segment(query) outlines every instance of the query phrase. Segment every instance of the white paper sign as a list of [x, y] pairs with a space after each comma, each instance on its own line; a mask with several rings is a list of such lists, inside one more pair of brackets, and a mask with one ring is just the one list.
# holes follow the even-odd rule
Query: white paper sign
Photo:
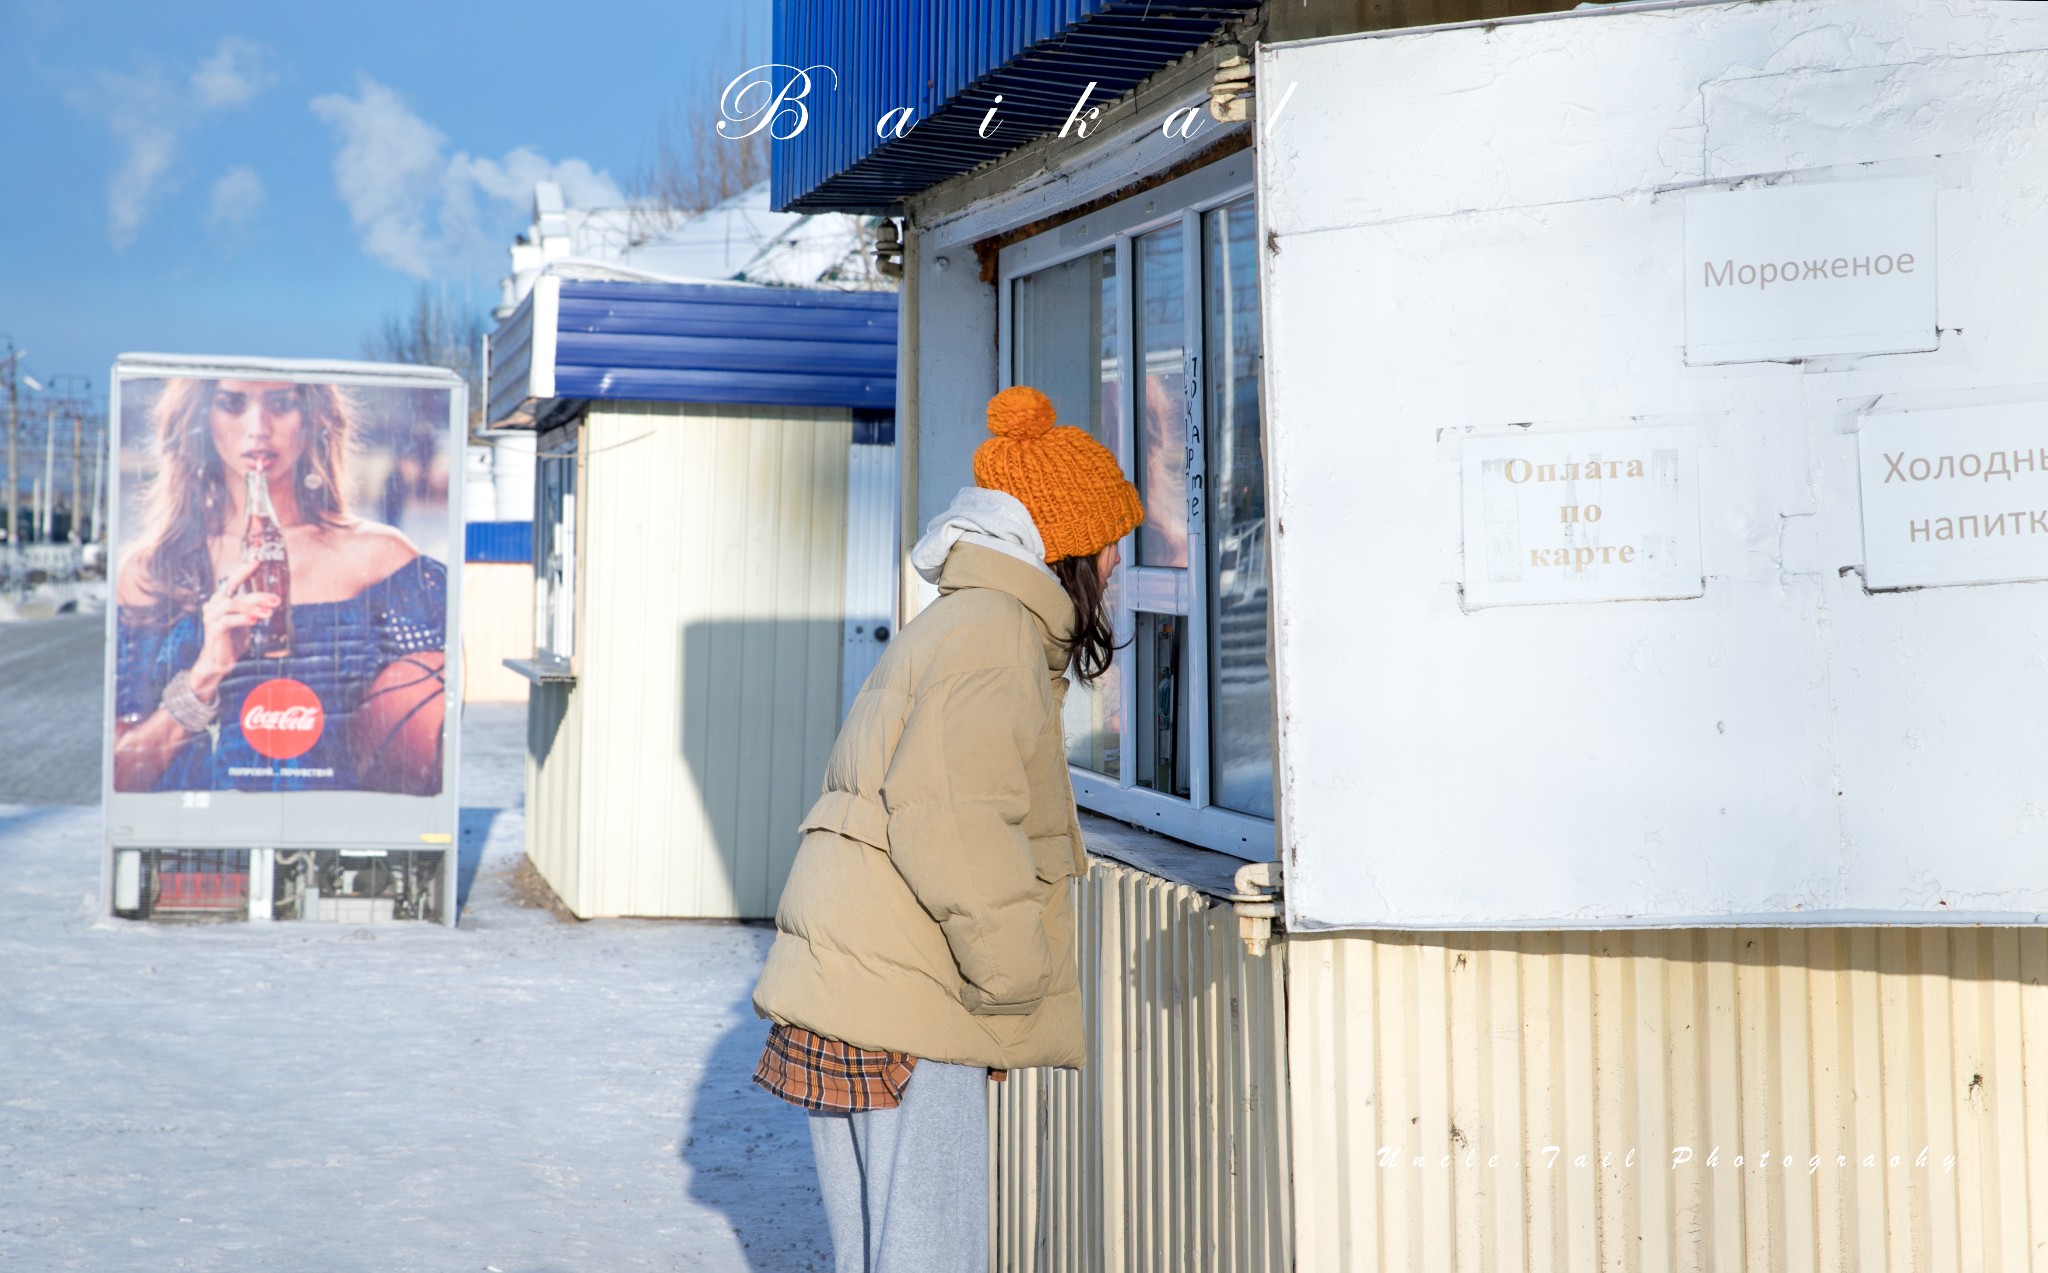
[[1697, 485], [1697, 439], [1690, 428], [1666, 427], [1470, 438], [1463, 443], [1464, 599], [1467, 607], [1690, 597], [1703, 595]]
[[1916, 176], [1863, 181], [1821, 182], [1694, 191], [1685, 203], [1686, 363], [1694, 365], [1933, 350], [1937, 345], [1935, 191], [1932, 177]]
[[1874, 589], [2048, 579], [2048, 402], [2035, 402], [1863, 416], [1858, 438], [1866, 585]]

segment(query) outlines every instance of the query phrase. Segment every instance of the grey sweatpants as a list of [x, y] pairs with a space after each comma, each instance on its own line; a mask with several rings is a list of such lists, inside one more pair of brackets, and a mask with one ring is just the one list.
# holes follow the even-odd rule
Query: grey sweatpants
[[823, 1201], [835, 1253], [835, 1273], [985, 1273], [988, 1263], [987, 1071], [984, 1067], [954, 1065], [919, 1059], [898, 1108], [845, 1114], [812, 1113], [810, 1128]]

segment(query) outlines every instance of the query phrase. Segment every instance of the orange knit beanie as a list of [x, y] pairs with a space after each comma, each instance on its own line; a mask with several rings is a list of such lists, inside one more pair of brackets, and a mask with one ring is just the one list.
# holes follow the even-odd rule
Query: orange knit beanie
[[1083, 429], [1055, 424], [1055, 410], [1045, 395], [1035, 388], [1019, 385], [1000, 391], [987, 405], [987, 422], [992, 435], [973, 454], [973, 471], [978, 486], [1008, 493], [1026, 506], [1044, 541], [1048, 563], [1072, 556], [1092, 556], [1129, 533], [1144, 519], [1138, 492], [1124, 476], [1115, 456]]

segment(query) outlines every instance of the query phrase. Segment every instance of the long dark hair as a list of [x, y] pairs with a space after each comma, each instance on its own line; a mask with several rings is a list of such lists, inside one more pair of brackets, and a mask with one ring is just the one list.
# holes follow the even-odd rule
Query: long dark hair
[[1116, 646], [1110, 613], [1094, 556], [1068, 556], [1051, 564], [1075, 609], [1075, 624], [1066, 645], [1073, 674], [1082, 684], [1091, 684], [1109, 670]]
[[[168, 624], [182, 614], [197, 611], [213, 588], [207, 540], [227, 531], [227, 478], [211, 437], [209, 416], [219, 381], [175, 377], [167, 382], [153, 412], [152, 457], [155, 469], [139, 502], [143, 529], [131, 564], [140, 568], [140, 590], [149, 602], [134, 617], [144, 623]], [[345, 390], [331, 384], [295, 384], [307, 437], [305, 450], [291, 471], [277, 480], [293, 484], [299, 509], [310, 520], [329, 525], [345, 524], [347, 513], [343, 492], [355, 410]], [[304, 482], [309, 473], [320, 479], [310, 489]]]

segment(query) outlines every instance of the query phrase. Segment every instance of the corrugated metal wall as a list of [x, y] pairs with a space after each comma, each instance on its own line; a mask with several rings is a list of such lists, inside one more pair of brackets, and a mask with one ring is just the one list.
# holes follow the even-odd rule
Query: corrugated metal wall
[[662, 284], [561, 279], [557, 336], [552, 365], [552, 392], [556, 397], [595, 400], [851, 407], [894, 410], [898, 305], [896, 293], [700, 284]]
[[1297, 937], [1287, 940], [1297, 1259], [1300, 1270], [2023, 1270], [2048, 1266], [2048, 930], [2003, 928], [1834, 929]]
[[526, 778], [525, 843], [527, 858], [573, 912], [582, 913], [576, 858], [579, 844], [582, 778], [582, 704], [567, 683], [533, 684], [529, 693]]
[[[469, 521], [465, 526], [465, 561], [471, 563], [525, 563], [530, 567], [533, 560], [533, 522], [529, 519], [512, 521]], [[472, 452], [480, 450], [487, 459], [491, 454], [488, 449], [472, 447]]]
[[766, 917], [772, 912], [798, 843], [794, 828], [817, 792], [839, 719], [849, 412], [839, 409], [616, 404], [590, 410], [581, 437], [583, 516], [576, 681], [568, 708], [604, 725], [580, 732], [578, 814], [572, 828], [549, 816], [550, 833], [573, 837], [531, 854], [543, 875], [578, 915]]
[[1287, 1009], [1279, 951], [1257, 958], [1246, 955], [1233, 909], [1152, 875], [1095, 858], [1074, 891], [1088, 1057], [1083, 1070], [1022, 1070], [992, 1090], [992, 1268], [1002, 1273], [1087, 1271], [1091, 1273], [1229, 1273], [1290, 1269], [1288, 1121], [1284, 1060]]
[[530, 292], [492, 334], [488, 347], [488, 357], [485, 412], [485, 423], [496, 425], [517, 416], [533, 393], [532, 378], [533, 367], [536, 297]]

